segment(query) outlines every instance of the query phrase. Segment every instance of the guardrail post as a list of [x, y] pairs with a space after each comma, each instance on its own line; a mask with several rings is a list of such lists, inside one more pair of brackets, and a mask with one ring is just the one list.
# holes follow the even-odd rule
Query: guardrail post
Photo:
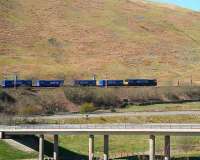
[[93, 160], [94, 158], [94, 135], [89, 135], [89, 160]]
[[4, 137], [4, 132], [0, 132], [0, 139], [3, 139]]
[[58, 151], [59, 153], [58, 146], [59, 146], [58, 143], [58, 135], [54, 135], [54, 151], [53, 156], [54, 160], [58, 160], [58, 153], [59, 155]]
[[108, 135], [104, 135], [104, 160], [109, 160], [109, 136]]
[[168, 136], [165, 136], [165, 140], [164, 149], [164, 160], [170, 160], [170, 136], [166, 135]]
[[150, 135], [149, 140], [149, 160], [155, 160], [155, 136], [154, 135]]
[[40, 135], [39, 138], [39, 160], [44, 160], [44, 135]]

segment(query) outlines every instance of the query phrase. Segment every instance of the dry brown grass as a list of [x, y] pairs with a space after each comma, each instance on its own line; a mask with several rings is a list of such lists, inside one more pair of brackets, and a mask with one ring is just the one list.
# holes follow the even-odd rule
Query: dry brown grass
[[0, 0], [0, 72], [11, 74], [16, 71], [23, 77], [38, 77], [43, 78], [52, 77], [63, 77], [65, 76], [78, 78], [87, 77], [96, 72], [101, 77], [116, 78], [139, 77], [151, 77], [158, 78], [161, 84], [170, 84], [177, 83], [178, 78], [188, 81], [192, 73], [194, 80], [199, 80], [199, 67], [198, 63], [200, 58], [198, 53], [199, 51], [200, 35], [199, 31], [200, 23], [200, 17], [198, 13], [181, 9], [168, 8], [153, 4], [136, 1], [132, 2], [124, 0], [114, 1], [116, 0], [86, 0], [82, 1], [76, 0], [49, 0], [45, 1], [37, 0]]
[[62, 89], [62, 88], [47, 90], [49, 89], [33, 90], [20, 88], [16, 90], [14, 89], [5, 90], [0, 93], [0, 109], [1, 113], [15, 114], [20, 115], [25, 115], [23, 116], [31, 115], [52, 114], [60, 112], [74, 112], [78, 111], [78, 107], [73, 104], [67, 100]]

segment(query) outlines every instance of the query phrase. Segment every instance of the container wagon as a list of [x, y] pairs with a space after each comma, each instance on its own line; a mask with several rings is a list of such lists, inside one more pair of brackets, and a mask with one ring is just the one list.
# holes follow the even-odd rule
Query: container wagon
[[1, 85], [3, 88], [7, 88], [22, 87], [32, 87], [32, 80], [15, 80], [17, 81], [13, 80], [3, 80], [1, 84]]
[[96, 86], [96, 80], [75, 80], [74, 82], [74, 86]]
[[13, 88], [14, 86], [14, 80], [2, 80], [1, 85], [3, 88]]
[[37, 80], [36, 83], [36, 85], [34, 86], [39, 87], [60, 87], [64, 85], [64, 80]]
[[124, 85], [124, 81], [122, 80], [99, 80], [98, 85], [100, 87], [113, 86], [123, 86]]

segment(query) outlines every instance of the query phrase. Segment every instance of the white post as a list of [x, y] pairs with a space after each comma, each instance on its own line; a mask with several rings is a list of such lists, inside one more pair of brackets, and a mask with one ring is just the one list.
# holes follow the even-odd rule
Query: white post
[[94, 135], [89, 135], [89, 160], [93, 160], [94, 158]]
[[44, 135], [40, 135], [39, 138], [39, 160], [44, 160]]
[[2, 132], [0, 132], [0, 139], [3, 139], [4, 137], [4, 133]]
[[17, 87], [17, 82], [18, 78], [16, 73], [15, 75], [14, 82], [14, 86], [15, 90]]
[[150, 135], [149, 142], [149, 160], [155, 160], [155, 136], [154, 135]]
[[164, 149], [164, 160], [170, 160], [170, 136], [165, 136], [165, 140]]

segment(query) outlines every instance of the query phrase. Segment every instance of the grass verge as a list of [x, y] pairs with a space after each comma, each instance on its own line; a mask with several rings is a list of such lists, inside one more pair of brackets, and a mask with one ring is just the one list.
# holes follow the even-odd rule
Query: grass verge
[[121, 109], [116, 109], [117, 112], [156, 112], [173, 111], [200, 111], [200, 102], [189, 102], [191, 103], [187, 103], [173, 104], [174, 103], [168, 104], [159, 104], [149, 105], [141, 106], [135, 105], [131, 105], [125, 108]]
[[116, 123], [135, 123], [139, 124], [146, 123], [200, 123], [200, 116], [198, 115], [175, 115], [177, 116], [171, 115], [163, 115], [159, 116], [123, 116], [103, 117], [90, 117], [78, 118], [74, 118], [58, 119], [60, 120], [54, 119], [39, 119], [41, 118], [30, 119], [26, 118], [18, 119], [12, 122], [12, 123], [17, 124], [97, 124]]

